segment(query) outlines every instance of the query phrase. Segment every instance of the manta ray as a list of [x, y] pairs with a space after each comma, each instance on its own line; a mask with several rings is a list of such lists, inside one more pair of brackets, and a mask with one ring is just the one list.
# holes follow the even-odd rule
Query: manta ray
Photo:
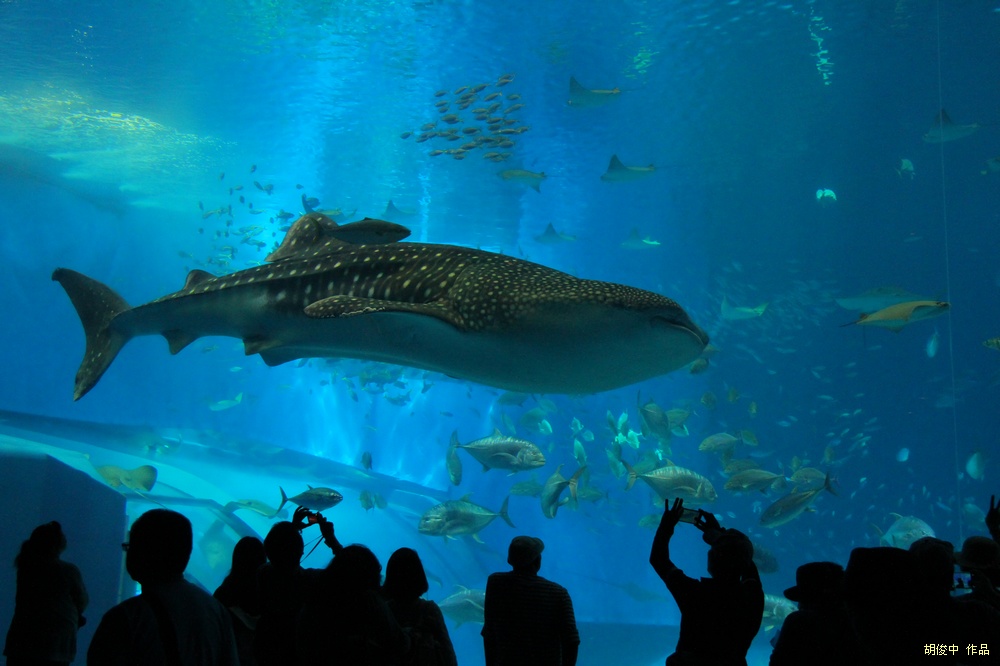
[[945, 110], [941, 109], [935, 120], [934, 124], [930, 130], [923, 135], [923, 141], [930, 143], [941, 143], [956, 140], [969, 136], [978, 130], [981, 126], [977, 123], [965, 125], [960, 125], [953, 123]]
[[134, 308], [108, 286], [71, 269], [57, 268], [51, 277], [64, 287], [83, 324], [87, 347], [75, 380], [74, 400], [92, 390], [126, 343], [136, 336], [163, 335], [174, 355], [202, 336], [219, 335], [242, 339], [246, 355], [257, 354], [270, 366], [308, 357], [338, 357], [387, 362], [424, 369], [502, 389], [526, 393], [586, 394], [613, 389], [677, 370], [699, 357], [709, 338], [676, 302], [662, 295], [619, 284], [581, 279], [539, 264], [491, 252], [443, 244], [399, 242], [396, 224], [382, 237], [371, 232], [385, 222], [365, 218], [364, 245], [342, 241], [355, 223], [340, 225], [318, 213], [307, 213], [295, 222], [267, 264], [216, 277], [204, 271], [192, 270], [181, 290]]
[[627, 166], [621, 162], [617, 155], [612, 155], [607, 171], [601, 176], [601, 180], [608, 182], [621, 182], [632, 181], [647, 177], [655, 171], [655, 167], [651, 164], [648, 166]]

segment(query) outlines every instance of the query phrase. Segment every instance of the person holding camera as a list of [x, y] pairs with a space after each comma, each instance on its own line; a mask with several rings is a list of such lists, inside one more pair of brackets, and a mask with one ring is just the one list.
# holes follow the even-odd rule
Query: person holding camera
[[259, 569], [257, 579], [260, 607], [260, 616], [255, 629], [253, 652], [259, 666], [294, 666], [297, 662], [294, 641], [298, 616], [310, 593], [321, 578], [323, 569], [304, 569], [300, 563], [304, 553], [304, 543], [301, 532], [310, 525], [318, 524], [324, 541], [335, 557], [344, 548], [336, 538], [333, 524], [320, 514], [300, 506], [294, 512], [292, 522], [284, 521], [276, 523], [265, 538], [264, 547], [269, 562]]
[[[672, 507], [665, 501], [664, 512], [653, 541], [649, 561], [674, 598], [681, 612], [680, 632], [675, 652], [666, 659], [667, 666], [746, 666], [746, 654], [761, 624], [764, 608], [764, 597], [758, 572], [753, 560], [753, 547], [748, 537], [737, 530], [722, 528], [713, 514], [700, 510], [695, 513], [684, 509], [682, 500], [677, 498]], [[686, 575], [670, 558], [669, 543], [677, 525], [684, 517], [703, 533], [703, 540], [710, 545], [707, 564], [709, 578], [694, 579]]]

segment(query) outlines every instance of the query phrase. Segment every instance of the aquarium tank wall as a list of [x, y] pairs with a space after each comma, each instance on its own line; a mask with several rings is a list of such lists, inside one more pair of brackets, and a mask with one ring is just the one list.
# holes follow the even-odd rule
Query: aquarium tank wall
[[[129, 523], [150, 508], [169, 507], [192, 519], [195, 546], [186, 577], [212, 592], [229, 570], [233, 545], [244, 535], [264, 535], [316, 489], [337, 491], [322, 510], [344, 543], [366, 543], [383, 562], [402, 545], [418, 550], [463, 664], [482, 664], [481, 593], [489, 573], [507, 570], [507, 545], [519, 533], [545, 540], [541, 574], [570, 590], [581, 634], [580, 663], [661, 663], [677, 643], [678, 608], [647, 560], [665, 498], [681, 497], [751, 537], [769, 602], [748, 663], [766, 664], [774, 631], [794, 606], [781, 596], [803, 562], [846, 560], [857, 546], [904, 546], [929, 533], [957, 544], [980, 532], [995, 481], [1000, 383], [1000, 6], [995, 2], [848, 2], [831, 0], [575, 3], [230, 1], [153, 3], [0, 1], [0, 256], [3, 260], [0, 431], [6, 494], [0, 573], [0, 627], [13, 613], [13, 558], [35, 524], [59, 519], [93, 600], [80, 635], [79, 664], [103, 611], [136, 591], [120, 562]], [[686, 573], [707, 576], [700, 532], [681, 524], [671, 552]], [[324, 567], [331, 555], [310, 527], [303, 566]], [[462, 500], [463, 523], [434, 521], [433, 507]]]

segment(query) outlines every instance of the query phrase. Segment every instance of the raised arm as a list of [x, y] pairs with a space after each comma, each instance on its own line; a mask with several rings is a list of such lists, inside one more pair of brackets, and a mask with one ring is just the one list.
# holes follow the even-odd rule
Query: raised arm
[[675, 528], [683, 513], [683, 499], [676, 498], [671, 508], [665, 500], [664, 507], [664, 512], [653, 540], [649, 561], [660, 578], [666, 583], [668, 573], [678, 567], [670, 560], [669, 547], [669, 542], [674, 533]]

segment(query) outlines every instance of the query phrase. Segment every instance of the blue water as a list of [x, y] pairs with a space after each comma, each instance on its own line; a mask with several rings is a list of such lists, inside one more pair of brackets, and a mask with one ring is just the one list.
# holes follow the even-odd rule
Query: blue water
[[[665, 408], [691, 408], [687, 437], [674, 437], [669, 460], [707, 475], [720, 493], [711, 510], [776, 554], [781, 569], [764, 577], [765, 591], [780, 595], [802, 562], [824, 559], [845, 563], [852, 547], [875, 544], [897, 514], [918, 516], [953, 543], [984, 529], [962, 506], [986, 507], [996, 464], [1000, 354], [981, 343], [1000, 334], [1000, 177], [986, 162], [1000, 154], [1000, 6], [993, 2], [767, 2], [609, 3], [175, 2], [156, 8], [118, 1], [33, 3], [0, 1], [0, 142], [55, 160], [38, 167], [61, 181], [0, 169], [0, 257], [3, 261], [0, 409], [146, 429], [157, 442], [93, 463], [158, 466], [161, 483], [182, 495], [218, 501], [253, 498], [277, 505], [279, 484], [291, 493], [330, 483], [310, 465], [266, 466], [268, 452], [287, 449], [353, 467], [359, 475], [336, 478], [345, 502], [328, 512], [343, 539], [370, 544], [383, 562], [396, 546], [414, 546], [436, 578], [429, 596], [440, 601], [458, 586], [483, 587], [487, 573], [505, 568], [506, 545], [515, 533], [539, 534], [547, 544], [542, 573], [569, 587], [581, 622], [676, 624], [678, 611], [646, 563], [652, 533], [637, 522], [657, 509], [642, 482], [629, 492], [607, 465], [608, 411], [638, 428], [637, 392]], [[277, 212], [301, 213], [303, 193], [356, 219], [381, 216], [392, 199], [416, 241], [465, 245], [518, 256], [584, 277], [633, 285], [674, 297], [720, 349], [704, 374], [677, 373], [601, 395], [529, 397], [520, 407], [499, 404], [500, 390], [397, 368], [387, 384], [360, 385], [366, 363], [317, 360], [269, 369], [233, 339], [204, 339], [172, 358], [159, 338], [133, 340], [96, 388], [77, 404], [70, 399], [84, 341], [77, 316], [50, 273], [60, 265], [94, 276], [137, 305], [178, 289], [193, 267], [221, 274], [259, 263], [281, 233]], [[462, 486], [450, 486], [443, 461], [452, 430], [465, 442], [506, 427], [505, 414], [550, 460], [535, 478], [574, 470], [572, 419], [595, 435], [584, 443], [593, 485], [608, 497], [562, 508], [554, 521], [543, 517], [536, 498], [513, 496], [509, 506], [517, 531], [498, 521], [483, 530], [481, 544], [422, 536], [415, 531], [419, 515], [437, 501], [465, 496], [494, 511], [523, 474], [482, 473], [465, 454]], [[490, 83], [514, 73], [502, 92], [520, 95], [517, 122], [528, 127], [501, 166], [474, 151], [461, 161], [429, 151], [455, 147], [441, 139], [415, 144], [420, 125], [440, 117], [433, 104], [463, 86]], [[726, 490], [719, 457], [697, 450], [705, 435], [751, 428], [760, 446], [736, 450], [771, 471], [790, 474], [797, 464], [828, 470], [839, 480], [838, 497], [823, 493], [811, 512], [773, 530], [759, 526], [759, 512], [782, 494], [735, 495]], [[893, 332], [840, 326], [858, 318], [833, 300], [889, 284], [952, 306], [947, 315]], [[970, 137], [938, 144], [921, 141], [943, 106], [956, 124], [982, 124]], [[570, 76], [590, 88], [624, 91], [597, 109], [568, 106]], [[612, 153], [630, 165], [656, 165], [656, 173], [638, 182], [601, 182]], [[680, 528], [676, 559], [692, 575], [704, 574], [704, 545]], [[477, 625], [453, 629], [463, 664], [481, 660]], [[227, 568], [196, 551], [191, 570], [211, 590]], [[497, 177], [506, 167], [546, 173], [539, 192]], [[724, 297], [735, 306], [769, 305], [759, 318], [726, 321], [719, 310]], [[524, 428], [519, 419], [542, 403], [552, 434]], [[365, 512], [357, 498], [366, 488], [386, 495], [388, 507]], [[535, 240], [550, 222], [576, 241], [545, 245]], [[976, 450], [985, 453], [985, 478], [969, 478], [965, 462]], [[639, 251], [621, 247], [633, 229], [660, 244]], [[212, 526], [211, 516], [190, 508], [199, 540]], [[270, 523], [249, 513], [241, 517], [263, 535]], [[822, 206], [816, 189], [834, 190], [837, 202]], [[941, 347], [931, 358], [926, 345], [936, 329]], [[361, 454], [372, 453], [373, 471], [362, 475]], [[644, 600], [629, 582], [664, 597]], [[706, 391], [718, 396], [715, 410], [701, 404]], [[912, 161], [914, 175], [896, 172], [903, 159]], [[633, 459], [656, 444], [643, 438]], [[202, 213], [232, 205], [232, 216]], [[211, 410], [240, 394], [237, 406]], [[132, 518], [150, 505], [135, 502]]]

